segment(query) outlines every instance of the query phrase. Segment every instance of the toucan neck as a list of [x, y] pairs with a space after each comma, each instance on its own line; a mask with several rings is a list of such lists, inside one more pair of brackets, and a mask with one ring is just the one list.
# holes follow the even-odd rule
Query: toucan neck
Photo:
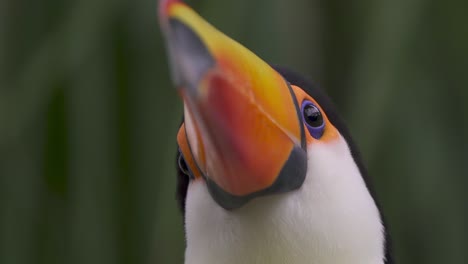
[[187, 239], [186, 264], [211, 263], [273, 263], [362, 264], [384, 264], [384, 228], [381, 222], [379, 211], [363, 180], [343, 138], [334, 143], [318, 144], [308, 149], [309, 160], [307, 177], [303, 185], [299, 190], [288, 193], [257, 198], [235, 211], [227, 211], [214, 202], [208, 192], [206, 185], [203, 181], [194, 181], [190, 184], [187, 198], [186, 217], [186, 229]]

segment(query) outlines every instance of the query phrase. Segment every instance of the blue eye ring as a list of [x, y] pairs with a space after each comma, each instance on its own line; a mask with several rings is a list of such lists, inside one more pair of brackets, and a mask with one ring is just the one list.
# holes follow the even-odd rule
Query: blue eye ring
[[324, 132], [325, 125], [325, 121], [322, 114], [320, 110], [315, 104], [310, 101], [306, 100], [304, 100], [301, 107], [303, 120], [308, 130], [310, 135], [316, 139], [320, 139], [322, 136]]

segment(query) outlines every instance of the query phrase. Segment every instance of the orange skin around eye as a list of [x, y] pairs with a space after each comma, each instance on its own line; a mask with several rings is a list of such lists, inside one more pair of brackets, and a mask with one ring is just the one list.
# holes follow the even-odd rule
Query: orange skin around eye
[[178, 132], [177, 137], [178, 144], [186, 163], [190, 170], [192, 172], [195, 179], [201, 178], [201, 174], [195, 161], [190, 149], [186, 135], [185, 128], [185, 124], [182, 124]]
[[295, 85], [291, 85], [292, 88], [297, 100], [298, 104], [301, 105], [304, 100], [308, 100], [312, 102], [316, 106], [320, 109], [325, 123], [325, 127], [324, 132], [321, 138], [317, 139], [311, 136], [308, 132], [307, 128], [305, 124], [304, 125], [305, 132], [307, 145], [308, 145], [320, 142], [326, 143], [338, 139], [339, 133], [335, 127], [330, 122], [326, 114], [316, 100], [307, 94], [302, 89]]

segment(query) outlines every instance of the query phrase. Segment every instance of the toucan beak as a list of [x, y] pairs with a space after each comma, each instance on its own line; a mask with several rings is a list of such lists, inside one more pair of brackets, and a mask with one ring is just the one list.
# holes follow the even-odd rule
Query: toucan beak
[[160, 1], [159, 17], [162, 30], [166, 38], [173, 81], [184, 102], [184, 114], [185, 130], [192, 155], [207, 184], [214, 199], [224, 208], [231, 209], [239, 207], [254, 197], [266, 194], [285, 192], [299, 188], [304, 181], [307, 165], [304, 131], [299, 105], [290, 86], [279, 73], [247, 49], [223, 34], [209, 24], [185, 4], [178, 1]]

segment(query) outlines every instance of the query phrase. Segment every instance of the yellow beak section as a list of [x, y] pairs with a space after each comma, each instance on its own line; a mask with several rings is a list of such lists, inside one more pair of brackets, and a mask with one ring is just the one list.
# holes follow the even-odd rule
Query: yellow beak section
[[298, 105], [290, 86], [275, 70], [247, 49], [215, 29], [185, 4], [177, 1], [161, 1], [160, 6], [160, 23], [166, 38], [173, 80], [184, 101], [184, 128], [189, 148], [185, 148], [184, 156], [192, 156], [197, 166], [191, 169], [201, 172], [214, 199], [223, 207], [229, 209], [238, 207], [256, 196], [293, 190], [300, 187], [304, 179], [307, 165], [305, 149], [304, 132]]

